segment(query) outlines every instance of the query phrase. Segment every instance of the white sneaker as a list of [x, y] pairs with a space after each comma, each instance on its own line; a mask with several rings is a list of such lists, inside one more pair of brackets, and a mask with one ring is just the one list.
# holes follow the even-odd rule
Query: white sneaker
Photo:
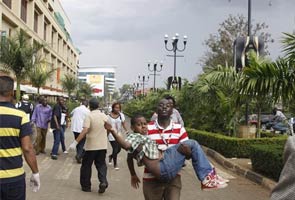
[[219, 175], [216, 175], [216, 178], [217, 180], [220, 184], [229, 183], [229, 180], [224, 178]]
[[225, 183], [223, 184], [222, 184], [215, 179], [217, 178], [213, 175], [208, 174], [205, 178], [201, 183], [201, 189], [206, 191], [210, 190], [209, 191], [213, 189], [222, 189], [228, 186], [229, 185]]
[[62, 153], [67, 154], [68, 154], [68, 151], [65, 151]]

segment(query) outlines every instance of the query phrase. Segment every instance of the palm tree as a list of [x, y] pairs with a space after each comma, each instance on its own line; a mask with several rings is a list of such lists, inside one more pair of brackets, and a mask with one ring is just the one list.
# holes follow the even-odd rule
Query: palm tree
[[293, 62], [294, 64], [295, 60], [295, 34], [284, 33], [284, 36], [282, 40], [283, 46], [283, 52], [287, 53], [286, 54], [286, 58], [289, 62]]
[[207, 101], [211, 107], [214, 106], [212, 101], [218, 102], [218, 106], [220, 110], [223, 115], [224, 121], [227, 125], [227, 130], [233, 129], [233, 134], [235, 135], [237, 131], [237, 127], [239, 119], [240, 109], [245, 97], [239, 93], [239, 88], [238, 88], [241, 77], [241, 74], [236, 72], [235, 68], [226, 66], [217, 66], [216, 70], [209, 71], [203, 75], [198, 84], [198, 91], [202, 94], [203, 92], [205, 99], [207, 95], [206, 103]]
[[258, 124], [257, 128], [258, 128], [257, 136], [260, 137], [260, 128], [261, 108], [265, 102], [269, 98], [273, 98], [275, 101], [280, 98], [281, 92], [280, 93], [281, 87], [281, 81], [285, 82], [284, 77], [277, 76], [281, 73], [284, 73], [279, 66], [262, 58], [258, 58], [252, 51], [249, 57], [249, 66], [244, 68], [242, 72], [242, 77], [239, 88], [240, 88], [240, 93], [248, 96], [256, 101], [258, 114]]
[[61, 82], [62, 84], [63, 89], [67, 91], [69, 97], [76, 88], [78, 86], [78, 82], [77, 77], [74, 76], [69, 74], [66, 74], [62, 80]]
[[47, 80], [52, 76], [56, 69], [47, 69], [49, 68], [45, 65], [48, 63], [44, 63], [44, 65], [36, 66], [34, 66], [32, 70], [30, 72], [28, 76], [29, 76], [29, 79], [32, 85], [33, 86], [37, 88], [37, 93], [39, 96], [40, 92], [40, 88], [44, 86], [45, 86]]
[[42, 60], [41, 56], [37, 56], [39, 51], [43, 48], [43, 45], [37, 43], [31, 44], [24, 30], [20, 30], [14, 37], [5, 38], [5, 39], [1, 41], [0, 49], [0, 60], [1, 68], [14, 74], [16, 79], [16, 100], [19, 101], [20, 99], [20, 83], [26, 79], [29, 73], [33, 68], [34, 66], [39, 64]]
[[91, 97], [92, 93], [92, 91], [93, 87], [89, 84], [85, 82], [79, 82], [78, 84], [78, 88], [76, 92], [77, 98], [83, 97], [86, 98], [86, 99]]

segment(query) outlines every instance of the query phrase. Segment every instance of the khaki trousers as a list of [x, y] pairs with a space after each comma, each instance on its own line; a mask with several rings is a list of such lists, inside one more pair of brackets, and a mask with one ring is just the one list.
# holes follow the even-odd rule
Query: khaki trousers
[[178, 174], [173, 180], [168, 183], [163, 183], [156, 180], [154, 181], [143, 181], [143, 191], [145, 200], [180, 200], [180, 195], [182, 186], [181, 179], [181, 178]]
[[45, 150], [46, 144], [46, 140], [47, 130], [49, 129], [45, 129], [37, 127], [36, 130], [37, 128], [37, 137], [35, 145], [35, 150], [37, 154], [41, 152], [44, 152]]

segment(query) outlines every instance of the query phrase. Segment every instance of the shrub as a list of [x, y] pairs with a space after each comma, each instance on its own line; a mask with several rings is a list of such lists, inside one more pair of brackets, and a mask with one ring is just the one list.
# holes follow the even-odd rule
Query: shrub
[[267, 138], [280, 137], [284, 137], [284, 135], [280, 134], [278, 134], [271, 132], [262, 131], [261, 134], [261, 138]]
[[155, 111], [156, 111], [156, 107], [158, 103], [164, 96], [169, 95], [176, 97], [176, 94], [173, 93], [173, 91], [162, 91], [155, 93], [153, 92], [144, 97], [139, 97], [130, 101], [129, 101], [123, 105], [123, 112], [128, 115], [131, 116], [132, 116], [139, 113], [142, 114], [148, 121], [152, 116]]
[[283, 155], [284, 145], [280, 145], [276, 144], [278, 145], [252, 145], [250, 156], [252, 164], [252, 167], [255, 171], [275, 180], [276, 181], [278, 181], [281, 172], [283, 167]]
[[228, 157], [249, 158], [250, 156], [251, 149], [251, 145], [259, 144], [272, 145], [277, 145], [284, 146], [285, 143], [287, 138], [286, 136], [270, 138], [244, 139], [246, 138], [237, 138], [226, 136], [216, 133], [212, 133], [188, 128], [187, 131], [190, 137], [191, 138], [197, 140], [200, 144], [208, 147], [222, 154], [223, 156]]

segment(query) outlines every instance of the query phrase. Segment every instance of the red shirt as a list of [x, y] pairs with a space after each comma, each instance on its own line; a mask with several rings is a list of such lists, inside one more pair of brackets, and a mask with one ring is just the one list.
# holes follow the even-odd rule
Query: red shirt
[[[157, 120], [153, 121], [151, 121], [148, 125], [148, 137], [155, 141], [158, 145], [158, 149], [164, 151], [169, 147], [170, 147], [183, 141], [188, 140], [188, 135], [185, 129], [181, 124], [175, 123], [171, 121], [169, 126], [165, 129], [158, 124]], [[143, 180], [147, 180], [147, 181], [151, 180], [155, 180], [155, 178], [145, 167], [144, 171]]]

